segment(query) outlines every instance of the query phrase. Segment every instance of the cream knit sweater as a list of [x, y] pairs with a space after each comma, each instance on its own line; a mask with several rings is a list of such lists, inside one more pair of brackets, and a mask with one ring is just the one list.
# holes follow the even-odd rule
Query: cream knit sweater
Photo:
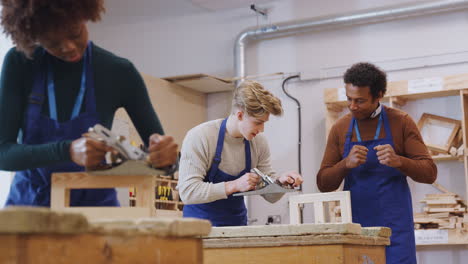
[[[182, 201], [186, 204], [193, 204], [206, 203], [227, 198], [224, 181], [216, 184], [203, 181], [207, 175], [215, 154], [219, 130], [223, 119], [209, 121], [192, 128], [187, 134], [182, 145], [179, 173], [178, 189]], [[236, 176], [245, 168], [246, 164], [245, 151], [243, 138], [235, 138], [226, 133], [223, 147], [219, 169], [228, 174]], [[251, 166], [258, 169], [271, 177], [277, 178], [270, 164], [270, 154], [267, 142], [263, 135], [259, 134], [249, 142], [251, 151]]]

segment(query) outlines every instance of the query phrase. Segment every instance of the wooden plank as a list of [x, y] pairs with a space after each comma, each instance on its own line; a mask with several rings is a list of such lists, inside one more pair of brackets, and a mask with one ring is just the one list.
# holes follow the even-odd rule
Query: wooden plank
[[82, 263], [105, 264], [111, 263], [116, 264], [126, 264], [130, 263], [135, 264], [157, 263], [174, 264], [174, 263], [201, 264], [203, 260], [202, 244], [200, 239], [194, 238], [163, 238], [150, 235], [128, 236], [106, 236], [94, 234], [82, 234], [80, 235], [0, 235], [0, 263], [37, 264], [59, 264]]
[[323, 202], [314, 202], [313, 207], [314, 205], [314, 213], [315, 223], [320, 224], [325, 222], [325, 218], [324, 211]]
[[231, 80], [224, 79], [209, 75], [205, 74], [190, 74], [192, 75], [187, 75], [168, 77], [163, 78], [163, 79], [172, 83], [180, 85], [194, 90], [199, 92], [208, 93], [227, 91], [232, 91], [235, 87], [235, 83]]
[[[218, 238], [231, 238], [235, 237], [239, 238], [254, 237], [274, 237], [293, 236], [317, 234], [351, 234], [362, 235], [362, 229], [360, 224], [350, 223], [330, 223], [326, 224], [318, 224], [276, 225], [263, 225], [241, 226], [219, 227], [213, 227], [210, 234], [205, 239]], [[381, 227], [379, 229], [385, 229], [387, 228]]]
[[71, 213], [80, 213], [84, 215], [91, 221], [102, 219], [112, 219], [121, 218], [130, 219], [145, 218], [150, 217], [154, 214], [150, 207], [65, 207], [56, 209], [59, 211]]
[[[461, 120], [462, 124], [462, 136], [463, 142], [462, 146], [468, 146], [468, 133], [467, 129], [468, 123], [468, 90], [461, 90], [460, 93], [461, 102], [462, 110], [462, 116]], [[465, 192], [468, 196], [468, 155], [467, 157], [468, 152], [465, 148], [464, 155], [464, 159], [463, 157], [464, 163], [465, 181], [466, 187]]]
[[[138, 194], [137, 196], [136, 194], [136, 206], [139, 207], [151, 208], [154, 207], [153, 200], [154, 202], [155, 194], [155, 177], [153, 176], [149, 176], [151, 177], [146, 177], [140, 180], [138, 184], [134, 185]], [[114, 179], [117, 180], [119, 179]]]
[[52, 177], [52, 186], [62, 186], [71, 187], [75, 189], [94, 188], [106, 188], [123, 187], [127, 187], [139, 185], [148, 183], [148, 178], [152, 178], [154, 176], [144, 175], [117, 175], [119, 176], [111, 175], [91, 175], [87, 173], [83, 172], [77, 172], [73, 173], [54, 173]]
[[238, 248], [225, 249], [221, 248], [204, 250], [204, 264], [219, 264], [221, 259], [223, 264], [255, 263], [256, 264], [296, 264], [300, 263], [321, 264], [362, 264], [364, 263], [385, 264], [385, 246], [373, 247], [368, 246], [332, 245], [312, 245], [310, 246], [295, 246], [273, 247], [247, 248], [249, 250]]
[[58, 186], [52, 185], [51, 190], [51, 201], [50, 199], [51, 208], [60, 209], [67, 207], [70, 205], [70, 190], [65, 188], [61, 186]]
[[247, 237], [215, 238], [203, 238], [203, 244], [204, 248], [235, 248], [268, 247], [287, 246], [310, 245], [344, 244], [367, 245], [390, 245], [390, 241], [388, 237], [382, 237], [368, 236], [353, 234], [314, 234], [312, 235], [288, 236], [281, 236], [273, 237], [269, 236], [255, 237]]
[[[206, 121], [206, 94], [190, 89], [184, 87], [146, 74], [141, 74], [144, 80], [154, 109], [155, 109], [167, 135], [173, 136], [175, 141], [180, 147], [188, 130], [201, 123]], [[138, 145], [149, 140], [147, 139], [141, 139], [128, 115], [123, 109], [119, 109], [116, 113], [114, 120], [114, 125], [125, 124], [119, 128], [114, 126], [112, 130], [121, 135], [129, 135], [129, 140], [134, 142]], [[176, 106], [177, 111], [174, 110]]]

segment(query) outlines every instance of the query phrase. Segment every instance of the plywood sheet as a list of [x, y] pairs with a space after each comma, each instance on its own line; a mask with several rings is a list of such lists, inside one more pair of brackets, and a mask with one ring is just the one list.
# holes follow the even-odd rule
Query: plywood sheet
[[225, 79], [220, 78], [205, 74], [193, 74], [189, 75], [184, 75], [180, 76], [168, 77], [163, 78], [163, 79], [172, 83], [180, 85], [194, 90], [200, 92], [205, 93], [209, 93], [227, 91], [232, 91], [235, 87], [235, 82], [231, 80]]
[[[142, 74], [144, 80], [147, 87], [150, 98], [154, 108], [162, 124], [166, 134], [174, 137], [176, 142], [180, 147], [187, 131], [197, 125], [206, 121], [206, 96], [204, 93], [189, 89], [162, 79], [156, 78], [146, 74]], [[114, 125], [112, 129], [117, 133], [124, 135], [128, 135], [129, 139], [138, 145], [142, 143], [142, 140], [135, 129], [130, 119], [127, 114], [123, 109], [119, 109], [116, 114]], [[149, 139], [142, 139], [146, 142]]]

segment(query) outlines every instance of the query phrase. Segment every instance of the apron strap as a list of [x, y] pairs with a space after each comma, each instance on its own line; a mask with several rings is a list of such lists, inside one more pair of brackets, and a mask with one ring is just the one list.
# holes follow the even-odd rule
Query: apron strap
[[[26, 115], [30, 117], [30, 119], [34, 120], [38, 120], [40, 116], [43, 104], [45, 100], [44, 92], [46, 84], [46, 76], [45, 73], [47, 72], [42, 70], [48, 67], [45, 58], [45, 51], [41, 47], [41, 51], [37, 53], [38, 58], [35, 58], [34, 64], [33, 68], [35, 77], [32, 89], [28, 99], [28, 104], [26, 112]], [[25, 125], [26, 127], [27, 118], [25, 118]]]
[[[82, 106], [87, 84], [88, 84], [87, 79], [87, 75], [90, 76], [88, 71], [90, 58], [89, 58], [91, 47], [89, 43], [84, 54], [82, 74], [81, 76], [80, 89], [76, 99], [74, 107], [71, 114], [70, 120], [76, 118], [79, 114]], [[56, 103], [55, 94], [55, 90], [53, 70], [48, 66], [47, 81], [47, 88], [49, 103], [49, 108], [50, 118], [54, 120], [58, 120]], [[90, 94], [88, 91], [88, 95]], [[86, 105], [90, 105], [89, 103]]]
[[344, 150], [343, 157], [347, 156], [350, 150], [350, 145], [352, 137], [353, 126], [354, 122], [354, 118], [352, 118], [352, 121], [351, 121], [347, 131], [345, 139]]
[[221, 162], [221, 156], [224, 143], [225, 134], [226, 128], [227, 118], [222, 121], [221, 126], [218, 133], [218, 137], [215, 155], [210, 169], [209, 172], [208, 179], [209, 183], [214, 181], [214, 177], [218, 171], [219, 165]]
[[389, 139], [393, 140], [393, 139], [392, 135], [388, 118], [387, 114], [384, 108], [385, 107], [382, 107], [382, 111], [381, 115], [383, 119], [384, 128], [385, 130], [386, 138]]
[[[208, 181], [210, 182], [214, 182], [214, 178], [216, 175], [219, 169], [219, 165], [221, 162], [221, 156], [224, 144], [224, 141], [226, 129], [227, 118], [222, 121], [221, 126], [219, 130], [216, 151], [211, 167], [209, 170]], [[250, 143], [248, 140], [244, 139], [244, 146], [246, 159], [245, 163], [246, 167], [241, 173], [242, 174], [246, 172], [250, 172], [251, 168], [251, 154]]]
[[246, 172], [250, 172], [251, 168], [251, 155], [250, 142], [248, 140], [244, 139], [245, 152], [246, 160], [246, 166], [245, 170]]
[[95, 84], [94, 81], [93, 60], [92, 56], [93, 54], [93, 47], [94, 45], [92, 41], [88, 41], [88, 46], [86, 50], [87, 55], [86, 68], [86, 98], [85, 103], [86, 107], [86, 111], [92, 113], [96, 113], [96, 101], [94, 91]]
[[[379, 137], [381, 128], [382, 120], [382, 113], [379, 117], [378, 123], [376, 131], [374, 138], [374, 140], [377, 140]], [[357, 123], [357, 119], [356, 121], [353, 117], [354, 130], [355, 128], [357, 140], [358, 142], [362, 142], [362, 141], [359, 130]]]

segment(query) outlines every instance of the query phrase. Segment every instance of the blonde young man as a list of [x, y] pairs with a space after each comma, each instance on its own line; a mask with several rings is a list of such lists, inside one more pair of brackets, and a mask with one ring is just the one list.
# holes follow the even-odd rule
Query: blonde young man
[[259, 176], [249, 171], [253, 168], [257, 168], [261, 171], [277, 179], [280, 183], [298, 186], [303, 182], [302, 177], [294, 171], [289, 172], [277, 178], [270, 164], [270, 151], [266, 140], [261, 134], [264, 130], [264, 125], [269, 119], [270, 114], [277, 116], [281, 115], [283, 111], [280, 100], [264, 88], [260, 83], [252, 81], [245, 81], [234, 92], [231, 114], [227, 118], [210, 121], [197, 126], [188, 132], [183, 143], [178, 186], [184, 204], [184, 217], [194, 217], [210, 220], [214, 226], [234, 226], [247, 225], [247, 213], [243, 197], [239, 196], [235, 197], [231, 194], [238, 192], [243, 192], [255, 189], [257, 184], [260, 180]]

